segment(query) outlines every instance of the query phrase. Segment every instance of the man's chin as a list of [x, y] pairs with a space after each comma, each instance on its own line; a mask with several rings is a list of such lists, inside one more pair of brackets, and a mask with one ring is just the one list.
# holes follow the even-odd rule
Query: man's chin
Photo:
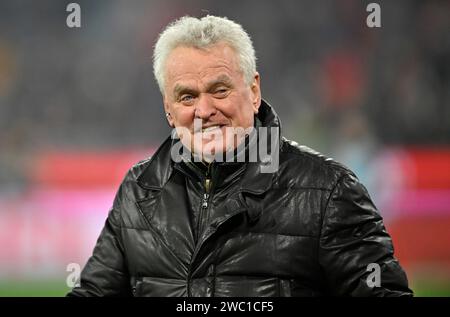
[[205, 162], [210, 163], [216, 160], [219, 161], [224, 160], [220, 158], [224, 157], [223, 156], [223, 151], [219, 150], [218, 151], [214, 150], [212, 151], [202, 152], [200, 155], [201, 159]]
[[196, 159], [200, 159], [205, 162], [209, 163], [215, 161], [224, 161], [225, 159], [224, 154], [225, 156], [226, 150], [222, 147], [217, 147], [219, 148], [208, 149], [204, 151], [200, 152], [198, 151], [194, 151], [194, 152]]

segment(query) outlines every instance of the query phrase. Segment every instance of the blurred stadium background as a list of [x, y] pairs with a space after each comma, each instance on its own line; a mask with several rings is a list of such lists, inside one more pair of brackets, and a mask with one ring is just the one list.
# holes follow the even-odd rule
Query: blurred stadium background
[[407, 272], [412, 288], [418, 296], [450, 296], [450, 1], [374, 1], [381, 5], [382, 28], [371, 29], [366, 26], [366, 5], [373, 1], [181, 1], [77, 1], [81, 7], [81, 29], [69, 29], [66, 25], [66, 6], [70, 1], [11, 1], [0, 1], [0, 296], [63, 296], [69, 289], [66, 284], [68, 263], [85, 264], [103, 224], [118, 185], [128, 168], [134, 163], [150, 155], [170, 131], [165, 123], [160, 96], [152, 74], [152, 47], [159, 32], [171, 20], [186, 14], [197, 16], [208, 14], [226, 16], [241, 23], [253, 37], [262, 79], [263, 97], [275, 106], [281, 117], [285, 136], [312, 147], [343, 162], [353, 169], [368, 188], [393, 238], [397, 256]]

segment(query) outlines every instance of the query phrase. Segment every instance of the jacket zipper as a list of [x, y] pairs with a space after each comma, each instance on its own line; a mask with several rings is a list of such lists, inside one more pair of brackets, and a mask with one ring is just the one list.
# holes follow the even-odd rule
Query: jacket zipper
[[[202, 227], [202, 223], [206, 223], [202, 220], [205, 214], [207, 214], [207, 210], [209, 206], [209, 201], [211, 196], [210, 194], [212, 186], [211, 172], [212, 162], [208, 166], [205, 176], [204, 183], [204, 191], [201, 203], [201, 205], [197, 221], [196, 244], [195, 249], [197, 249], [197, 245], [200, 241], [201, 235], [203, 231]], [[195, 256], [193, 256], [189, 265], [188, 277], [187, 282], [187, 289], [188, 297], [191, 297], [190, 283], [191, 283], [192, 266]]]
[[[187, 291], [188, 297], [192, 297], [191, 290], [191, 281], [192, 271], [194, 260], [195, 260], [200, 249], [201, 245], [198, 244], [201, 241], [198, 241], [198, 242], [195, 248], [194, 253], [191, 259], [189, 266], [187, 284]], [[205, 241], [215, 233], [219, 227], [223, 225], [223, 224], [242, 212], [242, 210], [238, 210], [233, 213], [218, 223], [217, 222], [216, 228], [215, 230], [208, 232], [208, 233], [203, 241]]]
[[197, 222], [197, 235], [196, 240], [198, 244], [199, 239], [200, 239], [203, 228], [204, 221], [202, 221], [209, 206], [210, 192], [212, 186], [211, 173], [211, 169], [212, 163], [210, 163], [207, 169], [204, 182], [204, 191], [202, 199], [201, 206], [198, 217]]

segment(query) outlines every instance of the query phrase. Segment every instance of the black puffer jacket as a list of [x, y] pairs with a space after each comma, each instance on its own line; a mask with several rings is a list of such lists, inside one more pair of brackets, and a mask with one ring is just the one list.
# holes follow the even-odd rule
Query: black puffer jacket
[[[278, 170], [274, 173], [261, 173], [260, 163], [213, 163], [208, 177], [183, 163], [176, 163], [171, 160], [170, 151], [172, 142], [169, 137], [151, 159], [141, 162], [131, 169], [121, 185], [105, 225], [92, 255], [81, 274], [81, 286], [73, 289], [68, 295], [74, 296], [301, 296], [337, 295], [342, 296], [400, 296], [413, 294], [408, 287], [406, 275], [393, 255], [393, 245], [380, 216], [365, 189], [349, 169], [307, 148], [282, 138], [279, 143], [280, 153]], [[279, 127], [278, 117], [269, 105], [263, 101], [258, 116], [263, 126]], [[370, 263], [379, 264], [381, 285], [377, 287], [367, 283]], [[205, 189], [205, 178], [210, 178], [209, 191]]]

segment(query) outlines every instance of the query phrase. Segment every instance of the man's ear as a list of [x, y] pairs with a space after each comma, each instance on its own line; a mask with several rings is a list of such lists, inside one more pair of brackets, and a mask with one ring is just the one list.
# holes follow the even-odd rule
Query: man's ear
[[174, 122], [171, 114], [170, 111], [169, 103], [168, 102], [164, 95], [163, 98], [163, 102], [164, 106], [165, 116], [170, 127], [173, 128], [174, 128]]
[[251, 85], [250, 85], [252, 96], [252, 101], [254, 113], [257, 114], [260, 106], [261, 104], [261, 99], [260, 80], [260, 76], [258, 72], [256, 72], [254, 76], [254, 79]]

